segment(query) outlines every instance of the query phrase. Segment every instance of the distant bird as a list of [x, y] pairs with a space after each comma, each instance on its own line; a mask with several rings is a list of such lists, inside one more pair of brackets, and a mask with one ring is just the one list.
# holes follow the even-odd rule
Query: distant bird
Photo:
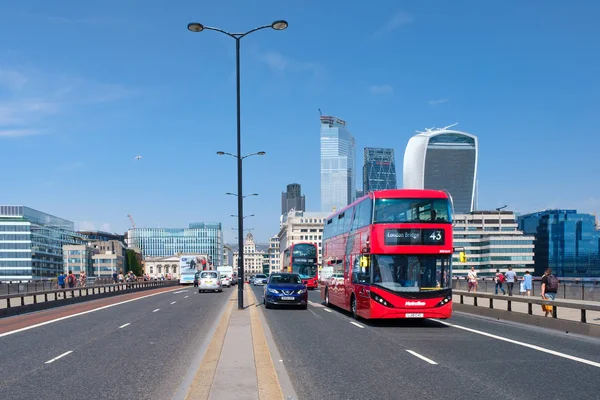
[[135, 160], [139, 160], [143, 157], [140, 155], [139, 155], [135, 157]]

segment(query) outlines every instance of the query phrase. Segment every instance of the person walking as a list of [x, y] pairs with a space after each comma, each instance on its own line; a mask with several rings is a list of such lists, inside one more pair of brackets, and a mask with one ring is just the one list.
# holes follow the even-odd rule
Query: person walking
[[504, 274], [501, 273], [499, 269], [496, 270], [495, 279], [495, 292], [496, 296], [498, 293], [498, 289], [500, 289], [504, 295], [506, 294], [503, 285], [505, 278]]
[[[546, 269], [541, 281], [541, 293], [542, 299], [555, 301], [559, 285], [559, 281], [552, 273], [552, 268]], [[552, 305], [542, 305], [542, 308], [545, 313], [546, 318], [552, 310]]]
[[526, 295], [527, 297], [531, 296], [532, 284], [532, 275], [530, 274], [528, 270], [526, 270], [521, 284], [523, 289], [522, 292], [527, 294]]
[[505, 276], [508, 289], [509, 296], [513, 295], [514, 284], [517, 278], [517, 274], [513, 271], [511, 266], [508, 266], [508, 271], [504, 274]]
[[467, 277], [468, 281], [468, 292], [471, 292], [472, 289], [475, 293], [477, 289], [477, 273], [474, 268], [475, 267], [471, 267], [471, 269], [468, 273]]

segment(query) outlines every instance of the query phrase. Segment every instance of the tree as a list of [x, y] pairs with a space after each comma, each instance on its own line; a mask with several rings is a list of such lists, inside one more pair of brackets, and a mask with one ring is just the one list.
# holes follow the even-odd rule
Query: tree
[[128, 269], [129, 270], [133, 272], [136, 276], [142, 276], [143, 272], [141, 266], [138, 261], [136, 256], [136, 252], [134, 250], [128, 249], [126, 251], [126, 258]]

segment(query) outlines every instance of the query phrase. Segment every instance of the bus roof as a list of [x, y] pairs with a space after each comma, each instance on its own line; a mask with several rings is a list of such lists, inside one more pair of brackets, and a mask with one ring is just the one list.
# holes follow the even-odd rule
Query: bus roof
[[327, 220], [345, 211], [366, 198], [376, 199], [387, 198], [385, 199], [394, 198], [433, 198], [448, 199], [449, 197], [448, 193], [442, 190], [420, 189], [387, 189], [383, 190], [373, 191], [368, 193], [342, 209], [333, 213], [326, 218]]

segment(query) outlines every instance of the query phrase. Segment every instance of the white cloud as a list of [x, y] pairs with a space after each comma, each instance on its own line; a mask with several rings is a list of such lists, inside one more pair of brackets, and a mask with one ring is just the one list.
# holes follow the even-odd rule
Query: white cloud
[[260, 56], [263, 62], [265, 62], [270, 69], [277, 72], [307, 73], [312, 75], [316, 78], [322, 78], [326, 73], [325, 67], [316, 62], [305, 62], [292, 59], [276, 52], [267, 52]]
[[450, 100], [443, 98], [445, 99], [429, 100], [428, 103], [429, 105], [434, 106], [443, 104], [448, 102]]
[[397, 29], [402, 26], [409, 24], [414, 21], [414, 17], [410, 14], [402, 11], [400, 11], [395, 14], [379, 29], [373, 34], [374, 37], [383, 35], [391, 32]]
[[111, 232], [111, 224], [109, 223], [103, 223], [100, 228], [101, 231], [107, 232]]
[[393, 87], [389, 85], [385, 84], [381, 85], [371, 85], [369, 88], [370, 92], [374, 94], [388, 94], [393, 93]]
[[79, 225], [79, 230], [84, 231], [92, 231], [96, 230], [96, 226], [93, 222], [89, 221], [82, 221]]
[[37, 135], [45, 133], [43, 131], [32, 129], [6, 129], [0, 128], [0, 137], [8, 137], [17, 138], [21, 137]]

